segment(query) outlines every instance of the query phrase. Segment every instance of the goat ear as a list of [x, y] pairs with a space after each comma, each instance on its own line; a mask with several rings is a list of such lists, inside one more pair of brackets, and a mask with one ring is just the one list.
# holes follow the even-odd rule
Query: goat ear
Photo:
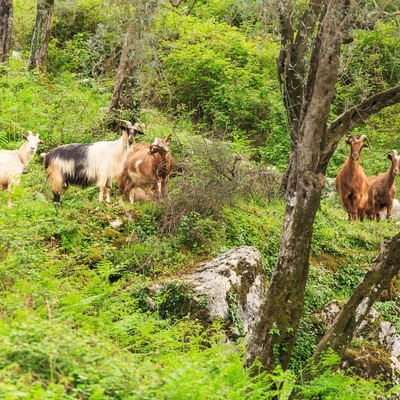
[[392, 158], [395, 158], [398, 154], [396, 150], [392, 150], [387, 153], [389, 159], [392, 160], [394, 159]]
[[23, 133], [22, 137], [25, 141], [26, 140], [29, 138], [24, 134]]
[[352, 137], [350, 137], [346, 140], [346, 144], [349, 144], [350, 145], [352, 141]]

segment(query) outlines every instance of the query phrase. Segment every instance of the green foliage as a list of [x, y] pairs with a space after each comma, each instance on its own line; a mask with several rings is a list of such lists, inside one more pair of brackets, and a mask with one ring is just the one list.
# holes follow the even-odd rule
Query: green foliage
[[1, 374], [0, 393], [3, 398], [51, 399], [62, 398], [66, 399], [85, 398], [119, 399], [138, 398], [135, 394], [138, 382], [126, 362], [128, 357], [108, 341], [82, 334], [65, 324], [46, 322], [32, 317], [22, 321], [15, 321], [7, 323], [1, 320], [1, 333], [0, 346], [1, 350], [0, 365]]
[[129, 6], [121, 6], [111, 3], [106, 6], [102, 0], [86, 0], [75, 2], [66, 2], [59, 5], [56, 10], [56, 18], [53, 27], [53, 39], [48, 51], [49, 64], [48, 68], [49, 72], [56, 75], [63, 71], [75, 72], [86, 78], [104, 76], [114, 72], [118, 65], [118, 54], [121, 50], [125, 33], [125, 22], [132, 13]]
[[[301, 398], [307, 399], [308, 398], [313, 399], [317, 398], [330, 399], [340, 399], [344, 400], [353, 399], [357, 399], [361, 400], [369, 398], [377, 398], [384, 397], [389, 394], [386, 388], [378, 382], [373, 380], [369, 381], [364, 379], [348, 375], [344, 370], [335, 371], [335, 367], [340, 361], [339, 357], [333, 353], [329, 353], [322, 356], [319, 364], [312, 367], [312, 372], [316, 377], [311, 381], [304, 384], [299, 390]], [[391, 389], [389, 392], [394, 393]]]
[[376, 92], [382, 91], [398, 82], [400, 77], [400, 65], [399, 61], [400, 48], [398, 40], [398, 27], [395, 21], [387, 23], [379, 22], [375, 25], [373, 30], [360, 30], [356, 33], [354, 42], [348, 46], [344, 47], [343, 59], [343, 68], [341, 72], [341, 85], [338, 86], [336, 93], [337, 98], [336, 105], [347, 106], [358, 103], [362, 99]]
[[207, 122], [220, 135], [227, 132], [231, 138], [250, 138], [259, 144], [272, 133], [272, 125], [285, 137], [285, 130], [282, 123], [285, 119], [277, 85], [275, 68], [272, 61], [277, 55], [276, 45], [270, 41], [247, 41], [244, 35], [237, 30], [211, 20], [199, 22], [188, 17], [180, 23], [177, 38], [172, 43], [169, 38], [160, 42], [164, 80], [159, 83], [157, 90], [164, 106], [178, 110], [182, 109], [192, 114], [194, 120]]
[[[7, 132], [9, 136], [8, 140], [19, 140], [21, 134], [28, 130], [38, 133], [45, 142], [47, 146], [51, 148], [59, 144], [71, 142], [84, 142], [93, 140], [95, 135], [101, 136], [106, 134], [100, 131], [102, 114], [101, 107], [107, 105], [108, 95], [102, 91], [102, 87], [87, 87], [79, 80], [68, 74], [63, 75], [59, 81], [52, 82], [42, 76], [24, 72], [25, 65], [18, 60], [10, 60], [10, 67], [6, 69], [7, 73], [0, 76], [0, 102], [4, 111], [0, 114], [0, 130]], [[36, 107], [40, 103], [40, 110]]]
[[178, 229], [178, 245], [190, 249], [194, 254], [198, 254], [211, 251], [215, 246], [224, 241], [225, 237], [225, 228], [221, 221], [216, 221], [210, 218], [204, 218], [198, 213], [192, 212], [185, 216], [184, 216], [180, 222]]
[[272, 272], [275, 267], [277, 254], [279, 249], [279, 240], [282, 228], [281, 223], [283, 216], [283, 202], [276, 201], [268, 207], [261, 209], [251, 205], [248, 207], [242, 203], [237, 207], [230, 207], [225, 208], [222, 218], [226, 226], [226, 244], [227, 248], [249, 245], [255, 247], [262, 252], [263, 264], [268, 274]]
[[204, 20], [216, 19], [219, 22], [223, 22], [229, 25], [244, 29], [249, 29], [250, 26], [257, 24], [258, 18], [257, 2], [248, 1], [244, 2], [239, 0], [212, 0], [210, 1], [202, 1], [197, 3], [193, 11], [197, 18]]

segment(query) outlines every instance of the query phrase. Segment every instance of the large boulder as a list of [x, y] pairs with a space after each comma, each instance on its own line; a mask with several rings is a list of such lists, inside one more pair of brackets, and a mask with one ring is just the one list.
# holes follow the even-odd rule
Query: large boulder
[[201, 264], [194, 272], [181, 278], [167, 281], [160, 284], [150, 286], [144, 291], [148, 294], [143, 299], [143, 290], [141, 296], [147, 310], [157, 311], [164, 318], [183, 318], [188, 316], [197, 318], [204, 326], [210, 326], [215, 320], [220, 320], [229, 340], [233, 340], [251, 335], [255, 323], [259, 315], [260, 305], [264, 299], [265, 277], [261, 261], [261, 254], [256, 248], [248, 246], [242, 246], [226, 252], [212, 260]]
[[255, 322], [259, 316], [260, 305], [264, 299], [265, 277], [261, 262], [261, 254], [255, 247], [243, 246], [229, 251], [210, 261], [200, 265], [194, 273], [185, 278], [191, 282], [192, 288], [197, 294], [197, 299], [206, 299], [207, 305], [204, 318], [209, 324], [218, 318], [223, 320], [225, 325], [233, 336], [246, 336], [251, 335]]

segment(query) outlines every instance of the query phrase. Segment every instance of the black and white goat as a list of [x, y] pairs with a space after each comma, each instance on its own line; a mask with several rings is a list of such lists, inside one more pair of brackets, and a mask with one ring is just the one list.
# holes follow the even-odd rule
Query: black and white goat
[[138, 123], [133, 124], [129, 121], [121, 120], [117, 120], [126, 124], [125, 130], [120, 138], [115, 141], [104, 141], [86, 144], [78, 144], [76, 143], [64, 145], [56, 148], [47, 154], [42, 154], [41, 158], [46, 170], [49, 183], [52, 185], [53, 201], [57, 203], [61, 203], [61, 192], [63, 188], [67, 188], [69, 184], [85, 187], [95, 184], [99, 187], [100, 193], [98, 199], [101, 203], [104, 199], [104, 191], [106, 191], [106, 201], [110, 203], [110, 198], [112, 183], [114, 179], [118, 178], [122, 171], [127, 157], [130, 151], [136, 135], [144, 133], [143, 126]]
[[9, 194], [8, 205], [12, 206], [12, 187], [20, 184], [21, 175], [28, 172], [28, 165], [36, 153], [38, 145], [43, 143], [39, 136], [39, 134], [35, 135], [30, 131], [28, 131], [28, 136], [23, 135], [24, 143], [18, 150], [0, 150], [0, 189], [7, 190]]

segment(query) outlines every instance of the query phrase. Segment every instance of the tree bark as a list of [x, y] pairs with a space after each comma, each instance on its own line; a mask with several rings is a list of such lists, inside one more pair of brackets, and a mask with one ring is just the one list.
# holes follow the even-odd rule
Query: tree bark
[[121, 98], [124, 87], [127, 72], [130, 67], [129, 54], [132, 49], [135, 35], [135, 29], [133, 24], [129, 22], [123, 46], [119, 65], [117, 73], [116, 83], [113, 92], [112, 98], [109, 106], [107, 112], [110, 113], [117, 109]]
[[37, 11], [34, 31], [31, 44], [30, 57], [28, 63], [27, 69], [30, 70], [36, 67], [39, 71], [45, 72], [47, 69], [47, 51], [51, 32], [54, 9], [54, 0], [39, 0], [37, 6]]
[[13, 17], [13, 7], [12, 0], [0, 0], [0, 63], [7, 62], [8, 58], [11, 47], [12, 39], [12, 31], [13, 23], [12, 25]]

